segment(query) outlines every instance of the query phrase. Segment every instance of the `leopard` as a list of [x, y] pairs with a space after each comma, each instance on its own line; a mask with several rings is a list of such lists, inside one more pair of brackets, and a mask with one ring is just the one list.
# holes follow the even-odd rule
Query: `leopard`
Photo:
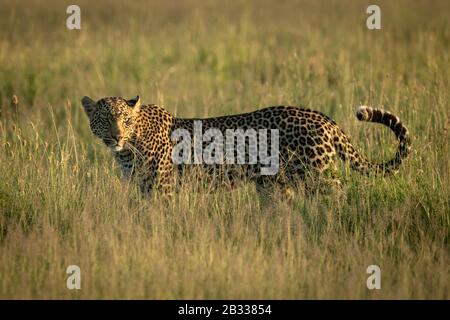
[[[361, 121], [383, 124], [392, 130], [398, 143], [395, 155], [386, 162], [372, 162], [350, 142], [350, 138], [330, 117], [319, 111], [301, 107], [286, 105], [267, 107], [252, 112], [208, 118], [185, 118], [175, 117], [164, 108], [155, 104], [142, 104], [140, 96], [129, 99], [118, 97], [106, 97], [96, 101], [86, 95], [80, 101], [88, 118], [91, 131], [98, 138], [112, 151], [114, 157], [124, 176], [137, 184], [142, 194], [149, 195], [158, 192], [170, 197], [180, 184], [181, 178], [191, 167], [202, 167], [206, 176], [215, 178], [203, 180], [216, 186], [224, 186], [233, 187], [244, 181], [255, 183], [257, 192], [261, 195], [266, 195], [276, 186], [287, 188], [299, 182], [313, 181], [331, 172], [331, 179], [340, 181], [336, 174], [338, 158], [344, 161], [351, 169], [364, 175], [376, 174], [389, 175], [398, 172], [401, 165], [411, 151], [411, 141], [409, 131], [396, 115], [384, 110], [365, 106], [357, 107], [356, 118]], [[272, 174], [262, 174], [262, 161], [237, 163], [222, 162], [205, 164], [188, 161], [181, 163], [174, 163], [174, 152], [179, 142], [174, 137], [174, 133], [181, 130], [195, 136], [195, 123], [201, 123], [202, 134], [210, 129], [225, 135], [227, 130], [270, 130], [277, 133], [277, 140], [269, 139], [266, 149], [277, 143], [278, 159], [278, 171]], [[244, 135], [245, 148], [240, 150], [248, 161], [252, 145]], [[203, 141], [199, 143], [203, 147], [208, 146], [208, 141]], [[188, 154], [185, 159], [192, 160], [192, 154]], [[237, 155], [237, 149], [233, 149], [233, 156]], [[238, 143], [236, 139], [231, 145]]]

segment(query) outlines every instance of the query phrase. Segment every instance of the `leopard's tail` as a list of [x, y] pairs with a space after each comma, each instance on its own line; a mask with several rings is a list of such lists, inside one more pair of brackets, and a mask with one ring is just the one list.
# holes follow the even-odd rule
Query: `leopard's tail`
[[353, 147], [344, 133], [340, 131], [334, 142], [336, 150], [340, 158], [349, 161], [351, 168], [365, 174], [372, 172], [388, 174], [396, 172], [400, 166], [402, 162], [408, 155], [410, 151], [410, 143], [411, 143], [408, 130], [401, 122], [398, 117], [386, 111], [365, 106], [362, 106], [357, 109], [356, 115], [359, 121], [363, 121], [379, 123], [386, 125], [393, 131], [399, 143], [395, 156], [390, 160], [384, 163], [372, 163]]

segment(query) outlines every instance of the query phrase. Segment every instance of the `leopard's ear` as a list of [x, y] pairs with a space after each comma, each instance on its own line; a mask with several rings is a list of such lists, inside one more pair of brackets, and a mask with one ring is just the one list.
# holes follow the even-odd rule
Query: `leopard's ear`
[[138, 94], [137, 96], [131, 99], [127, 100], [126, 101], [129, 106], [133, 108], [139, 109], [139, 108], [141, 104], [140, 97]]
[[89, 97], [88, 96], [84, 96], [81, 101], [85, 111], [89, 118], [91, 118], [92, 114], [96, 111], [97, 107], [97, 106], [96, 102]]

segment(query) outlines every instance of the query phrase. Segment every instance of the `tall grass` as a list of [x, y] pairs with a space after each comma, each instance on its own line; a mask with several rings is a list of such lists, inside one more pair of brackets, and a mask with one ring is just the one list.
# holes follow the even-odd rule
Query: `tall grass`
[[[82, 31], [69, 31], [65, 27], [67, 1], [1, 1], [0, 12], [0, 298], [193, 298], [369, 298], [450, 298], [449, 272], [450, 178], [449, 144], [450, 32], [448, 17], [450, 6], [446, 1], [382, 1], [382, 31], [366, 30], [366, 1], [244, 1], [220, 2], [206, 1], [102, 2], [81, 1]], [[382, 106], [400, 116], [413, 136], [413, 153], [395, 177], [362, 177], [342, 167], [343, 194], [305, 197], [299, 189], [293, 202], [278, 200], [270, 207], [260, 207], [254, 187], [245, 185], [230, 192], [202, 193], [189, 183], [168, 203], [158, 199], [142, 199], [134, 186], [121, 179], [110, 153], [91, 134], [79, 101], [84, 94], [97, 98], [113, 95], [129, 97], [140, 94], [145, 102], [162, 104], [176, 116], [210, 116], [255, 110], [263, 106], [289, 104], [310, 106], [332, 116], [372, 160], [391, 158], [396, 144], [388, 129], [356, 121], [353, 112], [358, 104]], [[81, 267], [82, 290], [66, 289], [66, 267], [73, 264]], [[366, 268], [375, 263], [382, 271], [382, 290], [368, 290]], [[19, 97], [18, 107], [10, 105], [13, 93]]]

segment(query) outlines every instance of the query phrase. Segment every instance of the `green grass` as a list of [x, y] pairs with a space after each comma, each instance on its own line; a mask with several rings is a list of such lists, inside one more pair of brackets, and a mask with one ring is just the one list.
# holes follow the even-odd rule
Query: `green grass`
[[[265, 298], [345, 298], [368, 299], [428, 298], [449, 299], [450, 162], [449, 157], [450, 28], [448, 17], [450, 6], [447, 1], [379, 1], [382, 12], [382, 31], [368, 31], [365, 26], [367, 1], [157, 1], [147, 2], [81, 1], [82, 31], [70, 31], [65, 28], [65, 8], [72, 3], [48, 1], [4, 1], [0, 2], [0, 298], [147, 298]], [[176, 116], [193, 117], [213, 116], [249, 111], [265, 106], [287, 104], [308, 106], [332, 116], [370, 158], [378, 161], [392, 157], [396, 144], [388, 128], [357, 122], [353, 111], [360, 104], [382, 107], [399, 115], [411, 132], [413, 151], [397, 175], [389, 178], [359, 176], [342, 167], [344, 196], [322, 195], [307, 197], [298, 191], [292, 204], [278, 199], [270, 208], [261, 208], [253, 186], [244, 186], [230, 192], [203, 194], [187, 184], [170, 202], [142, 199], [134, 187], [121, 179], [109, 151], [92, 135], [80, 103], [81, 96], [134, 96], [138, 93], [146, 103], [160, 103]], [[66, 267], [72, 264], [81, 266], [82, 290], [66, 289]], [[373, 263], [382, 267], [382, 290], [368, 290], [366, 268]], [[10, 104], [13, 93], [20, 98], [17, 109]]]

